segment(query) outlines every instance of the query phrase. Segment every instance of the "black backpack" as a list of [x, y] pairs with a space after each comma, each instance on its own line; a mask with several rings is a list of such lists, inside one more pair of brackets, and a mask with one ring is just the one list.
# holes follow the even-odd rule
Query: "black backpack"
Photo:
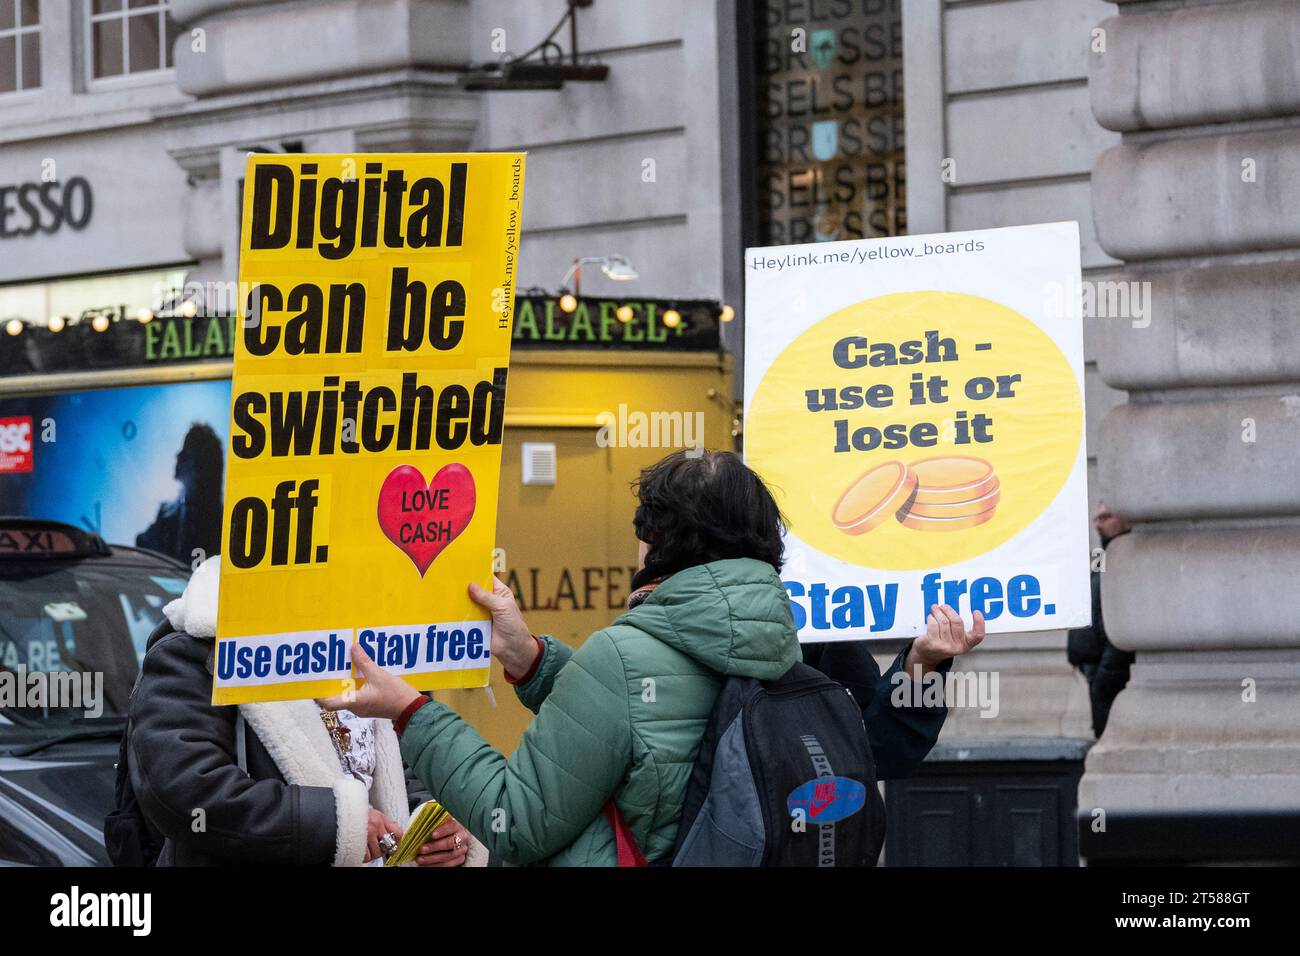
[[686, 791], [677, 841], [665, 863], [674, 866], [875, 866], [884, 840], [884, 810], [861, 710], [847, 688], [800, 662], [778, 679], [769, 681], [732, 677], [725, 681], [707, 725]]

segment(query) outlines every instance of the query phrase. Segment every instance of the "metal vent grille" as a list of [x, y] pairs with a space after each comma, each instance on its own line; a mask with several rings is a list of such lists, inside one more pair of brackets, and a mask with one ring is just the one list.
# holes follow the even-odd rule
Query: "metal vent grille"
[[557, 457], [555, 443], [537, 443], [525, 442], [522, 446], [522, 484], [527, 485], [554, 485], [556, 481]]

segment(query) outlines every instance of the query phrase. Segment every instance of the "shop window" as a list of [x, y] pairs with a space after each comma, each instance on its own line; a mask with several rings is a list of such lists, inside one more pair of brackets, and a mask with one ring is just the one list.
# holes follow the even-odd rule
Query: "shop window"
[[748, 129], [743, 130], [748, 143], [746, 243], [761, 246], [899, 235], [907, 232], [904, 150], [903, 53], [902, 0], [740, 0], [741, 96], [747, 101]]
[[175, 26], [169, 14], [170, 0], [86, 0], [88, 7], [88, 36], [91, 79], [96, 80], [151, 72], [171, 68], [173, 64], [172, 46], [175, 35]]
[[41, 80], [39, 0], [0, 0], [0, 94], [37, 88]]

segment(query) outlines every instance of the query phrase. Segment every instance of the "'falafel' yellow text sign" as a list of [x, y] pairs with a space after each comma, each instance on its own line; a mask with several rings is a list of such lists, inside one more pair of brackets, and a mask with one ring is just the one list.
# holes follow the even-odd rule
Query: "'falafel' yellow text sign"
[[240, 332], [235, 351], [213, 703], [228, 704], [337, 695], [352, 688], [351, 646], [356, 640], [382, 666], [421, 689], [487, 685], [490, 674], [490, 620], [466, 593], [471, 580], [490, 588], [524, 168], [523, 154], [251, 155], [247, 167], [240, 265]]
[[948, 604], [967, 618], [980, 610], [990, 633], [1050, 629], [1088, 624], [1091, 618], [1084, 443], [1082, 304], [1077, 223], [1057, 224], [747, 250], [746, 261], [746, 460], [770, 485], [787, 520], [785, 583], [802, 641], [919, 635], [934, 604]]

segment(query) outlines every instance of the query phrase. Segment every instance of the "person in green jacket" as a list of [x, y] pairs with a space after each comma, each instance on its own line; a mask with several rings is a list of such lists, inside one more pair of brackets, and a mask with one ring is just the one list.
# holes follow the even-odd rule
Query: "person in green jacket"
[[615, 866], [619, 855], [605, 808], [611, 799], [648, 862], [667, 856], [675, 843], [685, 790], [706, 724], [725, 675], [775, 680], [802, 658], [787, 594], [779, 575], [783, 557], [782, 518], [773, 498], [759, 477], [730, 452], [674, 453], [640, 475], [634, 524], [640, 549], [629, 609], [574, 650], [550, 637], [531, 634], [508, 587], [498, 581], [492, 594], [473, 584], [469, 594], [492, 614], [491, 646], [522, 703], [536, 714], [514, 754], [505, 758], [450, 708], [414, 691], [405, 681], [377, 667], [357, 644], [352, 653], [365, 684], [347, 699], [322, 702], [360, 715], [393, 718], [403, 759], [421, 781], [498, 860], [514, 865]]

